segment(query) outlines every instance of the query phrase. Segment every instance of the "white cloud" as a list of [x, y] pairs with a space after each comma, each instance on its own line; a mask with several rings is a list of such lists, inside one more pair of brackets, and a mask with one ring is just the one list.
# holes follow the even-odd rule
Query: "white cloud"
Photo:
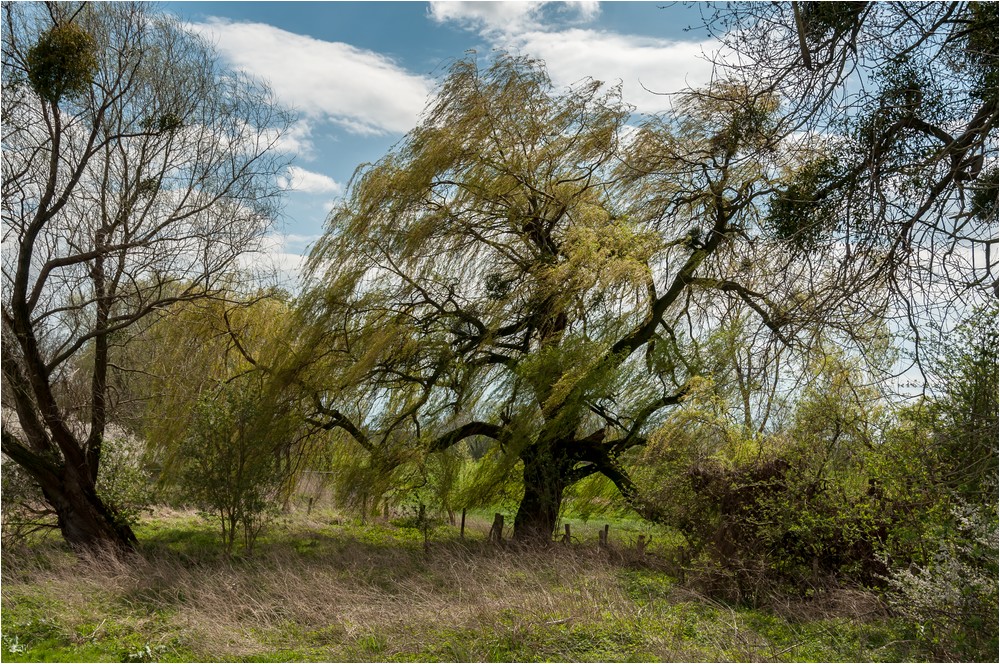
[[438, 22], [450, 21], [465, 29], [476, 31], [495, 48], [544, 60], [553, 83], [562, 88], [590, 77], [612, 85], [621, 80], [624, 100], [635, 106], [639, 112], [654, 113], [668, 109], [669, 103], [665, 94], [705, 84], [711, 80], [712, 66], [704, 56], [718, 48], [718, 42], [674, 41], [570, 26], [592, 20], [599, 12], [599, 3], [507, 2], [431, 2], [431, 18]]
[[311, 160], [315, 158], [315, 147], [312, 138], [313, 123], [305, 117], [293, 123], [286, 131], [277, 138], [276, 148], [283, 153], [296, 155], [301, 158]]
[[550, 77], [557, 86], [569, 86], [588, 76], [609, 83], [622, 82], [624, 100], [636, 106], [638, 112], [653, 113], [665, 110], [669, 105], [665, 94], [707, 83], [711, 79], [712, 65], [702, 55], [715, 47], [715, 43], [681, 42], [619, 34], [611, 32], [577, 28], [556, 32], [530, 32], [503, 36], [497, 45], [512, 51], [541, 58], [546, 64]]
[[309, 235], [287, 234], [278, 232], [269, 234], [262, 239], [259, 251], [242, 257], [241, 264], [243, 268], [254, 272], [265, 278], [270, 278], [276, 284], [294, 292], [299, 289], [301, 276], [307, 261], [307, 247], [317, 240], [319, 236]]
[[281, 102], [299, 111], [310, 119], [334, 121], [357, 135], [376, 135], [406, 132], [414, 126], [433, 87], [432, 79], [410, 73], [383, 55], [339, 42], [329, 42], [289, 32], [266, 24], [237, 22], [212, 17], [205, 23], [188, 25], [191, 29], [202, 34], [216, 45], [217, 50], [233, 65], [268, 81]]
[[548, 8], [555, 8], [563, 21], [582, 22], [590, 21], [599, 14], [599, 1], [571, 2], [549, 2], [533, 1], [519, 2], [431, 1], [430, 6], [430, 17], [438, 23], [454, 22], [468, 29], [481, 30], [489, 32], [506, 32], [539, 28], [543, 19], [543, 9]]
[[283, 189], [311, 193], [338, 193], [342, 191], [342, 186], [330, 177], [295, 166], [289, 166], [285, 176], [278, 176], [277, 183]]

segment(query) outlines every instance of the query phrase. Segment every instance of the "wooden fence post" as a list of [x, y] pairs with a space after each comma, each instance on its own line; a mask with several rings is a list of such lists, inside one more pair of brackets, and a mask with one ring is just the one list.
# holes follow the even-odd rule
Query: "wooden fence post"
[[426, 516], [425, 505], [422, 503], [419, 504], [418, 519], [418, 523], [423, 535], [424, 550], [426, 554], [429, 550], [429, 524]]
[[563, 544], [569, 544], [571, 541], [571, 528], [569, 523], [566, 523], [564, 526], [565, 531], [562, 540]]
[[609, 525], [605, 523], [603, 530], [599, 531], [599, 545], [602, 547], [608, 547]]
[[637, 539], [636, 546], [637, 553], [641, 556], [645, 554], [645, 550], [646, 544], [644, 535], [639, 535]]
[[460, 538], [464, 539], [465, 526], [466, 520], [466, 508], [463, 508], [461, 517], [461, 521]]

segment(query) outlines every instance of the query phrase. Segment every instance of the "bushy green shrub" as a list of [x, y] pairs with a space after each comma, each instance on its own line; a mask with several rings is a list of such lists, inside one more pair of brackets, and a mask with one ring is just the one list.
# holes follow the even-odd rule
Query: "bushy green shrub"
[[146, 447], [142, 440], [115, 426], [111, 426], [102, 448], [102, 458], [97, 481], [97, 491], [104, 502], [115, 514], [117, 519], [122, 519], [131, 526], [136, 525], [143, 514], [148, 512], [150, 506], [156, 499], [153, 479], [147, 461]]
[[291, 452], [297, 433], [295, 416], [267, 400], [259, 376], [251, 375], [204, 392], [197, 403], [188, 432], [176, 451], [175, 465], [182, 495], [199, 507], [206, 518], [217, 522], [227, 554], [232, 552], [239, 533], [246, 551], [251, 552], [258, 536], [267, 523], [277, 512], [294, 470]]
[[864, 463], [866, 451], [877, 447], [882, 414], [877, 396], [857, 384], [857, 368], [835, 351], [815, 361], [812, 380], [786, 409], [781, 427], [766, 434], [755, 432], [733, 420], [717, 389], [708, 383], [694, 393], [651, 439], [634, 472], [665, 521], [682, 531], [687, 540], [682, 563], [692, 569], [706, 592], [749, 603], [765, 601], [772, 591], [808, 594], [829, 585], [877, 583], [887, 570], [879, 558], [887, 525], [883, 508]]

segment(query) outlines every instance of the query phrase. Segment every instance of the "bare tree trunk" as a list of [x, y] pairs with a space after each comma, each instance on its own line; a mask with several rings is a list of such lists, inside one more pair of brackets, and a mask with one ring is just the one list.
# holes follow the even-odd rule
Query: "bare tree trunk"
[[537, 444], [522, 453], [524, 493], [514, 520], [513, 540], [529, 544], [548, 544], [551, 540], [558, 518], [563, 493], [566, 483], [567, 464], [560, 453], [557, 445]]
[[56, 512], [60, 530], [66, 542], [74, 548], [93, 549], [103, 547], [109, 547], [124, 550], [134, 549], [137, 543], [136, 537], [128, 524], [117, 518], [98, 496], [94, 487], [89, 481], [89, 473], [77, 473], [67, 469], [63, 474], [62, 482], [57, 486], [47, 483], [41, 483], [44, 494]]

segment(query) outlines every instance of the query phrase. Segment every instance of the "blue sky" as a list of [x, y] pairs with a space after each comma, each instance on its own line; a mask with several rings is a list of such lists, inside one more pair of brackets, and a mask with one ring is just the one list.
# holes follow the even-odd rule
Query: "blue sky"
[[624, 98], [643, 114], [664, 110], [666, 99], [645, 89], [666, 92], [708, 81], [711, 70], [703, 55], [715, 49], [703, 29], [685, 30], [700, 22], [700, 8], [665, 2], [167, 2], [163, 7], [210, 40], [230, 66], [242, 69], [270, 83], [280, 104], [296, 112], [298, 118], [283, 144], [295, 161], [281, 181], [287, 190], [285, 216], [268, 245], [286, 280], [293, 280], [308, 245], [320, 235], [327, 214], [359, 164], [377, 160], [413, 126], [452, 61], [466, 57], [471, 49], [484, 59], [495, 49], [542, 58], [556, 86], [568, 86], [587, 76], [611, 83], [622, 82]]

